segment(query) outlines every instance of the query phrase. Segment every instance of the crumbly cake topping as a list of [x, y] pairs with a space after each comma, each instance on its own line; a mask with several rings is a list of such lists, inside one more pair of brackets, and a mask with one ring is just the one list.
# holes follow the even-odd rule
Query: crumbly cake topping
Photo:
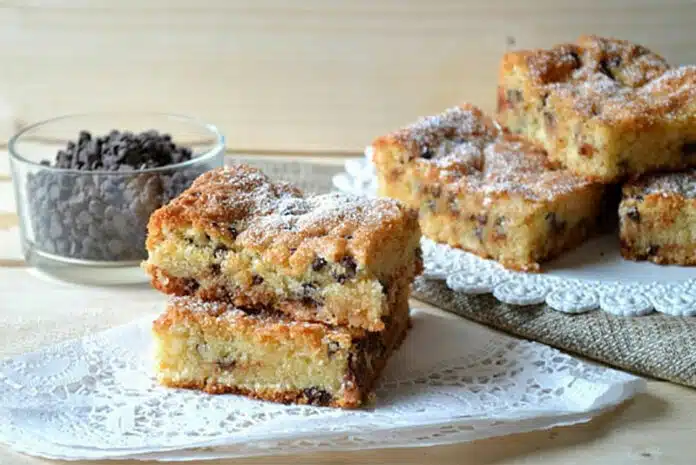
[[191, 221], [202, 222], [217, 230], [223, 236], [235, 240], [243, 246], [266, 248], [282, 246], [289, 248], [298, 247], [301, 242], [324, 238], [323, 246], [335, 251], [341, 248], [350, 248], [355, 252], [356, 258], [363, 259], [371, 240], [379, 240], [397, 224], [409, 230], [417, 230], [417, 214], [395, 200], [382, 198], [375, 199], [339, 193], [306, 196], [298, 189], [286, 183], [273, 182], [259, 170], [245, 165], [237, 165], [207, 172], [196, 180], [188, 190], [154, 214], [151, 223], [160, 222], [162, 218], [177, 218], [180, 222]]
[[696, 169], [683, 172], [675, 173], [666, 173], [651, 175], [643, 178], [634, 184], [635, 192], [639, 192], [644, 195], [657, 194], [664, 194], [662, 195], [674, 194], [682, 196], [686, 198], [692, 199], [696, 198]]
[[626, 41], [592, 36], [583, 36], [574, 44], [565, 44], [546, 50], [519, 52], [525, 59], [533, 82], [549, 97], [556, 95], [560, 98], [573, 100], [576, 111], [591, 117], [596, 117], [609, 121], [620, 119], [642, 119], [648, 121], [666, 117], [679, 117], [680, 109], [689, 103], [696, 103], [696, 67], [690, 66], [671, 68], [664, 58], [641, 46]]
[[[428, 156], [412, 153], [413, 157], [438, 169], [443, 185], [462, 186], [471, 191], [479, 191], [491, 194], [516, 193], [535, 200], [552, 199], [556, 196], [590, 184], [589, 182], [550, 163], [544, 150], [539, 146], [520, 136], [498, 132], [495, 130], [478, 137], [465, 139], [460, 141], [449, 139], [444, 143], [440, 143], [436, 156]], [[401, 140], [407, 147], [409, 138], [419, 144], [425, 140], [438, 140], [445, 131], [436, 124], [441, 121], [451, 132], [452, 112], [448, 110], [440, 116], [435, 116], [423, 119], [428, 124], [422, 122], [408, 127], [398, 133]], [[459, 121], [466, 121], [467, 128], [459, 132], [464, 133], [472, 127], [483, 128], [496, 126], [478, 108], [471, 106], [459, 107], [457, 114], [468, 113], [468, 117], [459, 116]], [[433, 135], [429, 135], [426, 131], [432, 131]]]

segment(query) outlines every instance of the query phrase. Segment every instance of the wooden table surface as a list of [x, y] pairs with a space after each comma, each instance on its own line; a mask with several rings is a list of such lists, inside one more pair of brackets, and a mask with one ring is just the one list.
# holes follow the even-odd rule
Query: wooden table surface
[[[497, 464], [501, 465], [524, 464], [542, 465], [547, 464], [607, 464], [614, 465], [650, 463], [663, 464], [696, 464], [696, 391], [664, 382], [649, 381], [647, 392], [611, 412], [606, 413], [587, 424], [483, 440], [465, 444], [411, 449], [374, 450], [355, 452], [326, 453], [266, 458], [225, 460], [213, 462], [189, 462], [193, 464], [272, 464], [317, 463], [349, 464], [356, 463], [405, 464]], [[0, 302], [0, 352], [5, 352], [3, 346], [28, 349], [36, 344], [35, 335], [28, 335], [7, 324], [22, 306], [22, 296], [6, 295]], [[51, 462], [18, 454], [0, 446], [0, 464], [37, 464]], [[0, 213], [0, 230], [16, 225], [16, 216], [11, 213]], [[0, 261], [0, 266], [24, 266], [15, 260]], [[60, 325], [69, 323], [46, 319], [45, 325]], [[7, 176], [0, 176], [0, 183], [11, 182]], [[134, 462], [117, 461], [108, 463], [115, 465]], [[339, 159], [333, 158], [327, 162], [338, 163]], [[61, 329], [51, 326], [51, 332]], [[429, 307], [422, 303], [416, 303], [422, 307]], [[78, 462], [84, 464], [97, 462]]]

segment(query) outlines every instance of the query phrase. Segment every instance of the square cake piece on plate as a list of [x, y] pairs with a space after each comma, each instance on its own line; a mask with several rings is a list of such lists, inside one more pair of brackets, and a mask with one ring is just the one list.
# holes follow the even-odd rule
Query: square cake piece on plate
[[464, 105], [421, 120], [412, 125], [376, 140], [371, 147], [372, 157], [376, 168], [380, 195], [398, 199], [420, 210], [421, 229], [426, 237], [498, 261], [508, 268], [527, 271], [539, 271], [539, 264], [582, 242], [596, 227], [601, 211], [604, 189], [603, 185], [583, 179], [549, 161], [546, 152], [539, 146], [520, 136], [507, 134], [477, 108], [470, 105]]
[[507, 53], [502, 60], [499, 76], [498, 101], [498, 120], [513, 132], [522, 134], [537, 140], [548, 150], [551, 159], [559, 162], [576, 173], [592, 179], [607, 183], [654, 171], [679, 169], [696, 165], [696, 67], [690, 66], [671, 68], [662, 57], [641, 46], [625, 41], [594, 36], [583, 36], [575, 44], [563, 44], [547, 50], [526, 50]]
[[301, 322], [290, 319], [282, 313], [242, 310], [226, 303], [202, 301], [194, 297], [173, 297], [163, 315], [153, 325], [155, 343], [156, 373], [159, 383], [171, 387], [200, 389], [213, 394], [234, 393], [270, 401], [350, 408], [357, 407], [365, 403], [388, 359], [406, 335], [409, 325], [408, 299], [404, 296], [398, 302], [384, 330], [380, 332], [371, 332], [361, 329], [345, 327], [333, 327], [320, 323]]
[[408, 295], [411, 282], [422, 269], [419, 226], [416, 212], [397, 201], [386, 199], [372, 199], [336, 193], [306, 196], [290, 184], [273, 182], [258, 170], [244, 165], [239, 165], [209, 172], [198, 178], [188, 190], [153, 214], [150, 220], [147, 243], [149, 256], [145, 266], [156, 288], [166, 293], [178, 295], [194, 295], [206, 300], [228, 301], [240, 307], [269, 308], [283, 312], [293, 319], [362, 328], [372, 331], [381, 331], [398, 301]]
[[647, 260], [661, 264], [696, 265], [696, 171], [690, 170], [682, 173], [669, 173], [649, 175], [638, 180], [627, 183], [623, 186], [623, 196], [619, 209], [621, 251], [624, 258], [635, 260]]

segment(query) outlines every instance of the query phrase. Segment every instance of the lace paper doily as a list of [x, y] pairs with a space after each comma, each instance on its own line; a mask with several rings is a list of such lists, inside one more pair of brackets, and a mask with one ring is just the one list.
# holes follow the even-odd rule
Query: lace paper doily
[[348, 411], [308, 406], [286, 406], [227, 395], [215, 396], [193, 391], [162, 388], [154, 383], [151, 370], [150, 329], [153, 317], [77, 340], [0, 362], [0, 440], [25, 453], [57, 459], [98, 459], [124, 457], [170, 460], [246, 456], [283, 453], [444, 444], [587, 421], [600, 410], [622, 402], [644, 388], [644, 381], [631, 375], [586, 363], [543, 345], [511, 338], [455, 317], [414, 310], [414, 328], [397, 354], [392, 358], [378, 388], [376, 404], [363, 410]]
[[[675, 316], [696, 316], [696, 268], [656, 265], [649, 262], [634, 262], [625, 260], [620, 256], [617, 235], [605, 235], [588, 241], [580, 247], [545, 265], [543, 273], [535, 274], [507, 270], [495, 262], [424, 238], [422, 242], [427, 278], [444, 280], [452, 290], [469, 294], [491, 293], [502, 302], [515, 305], [531, 305], [545, 302], [552, 309], [569, 313], [580, 313], [598, 309], [620, 316], [641, 316], [656, 311]], [[366, 158], [347, 161], [345, 165], [346, 172], [334, 176], [333, 183], [338, 190], [361, 195], [376, 196], [377, 182], [368, 152]]]

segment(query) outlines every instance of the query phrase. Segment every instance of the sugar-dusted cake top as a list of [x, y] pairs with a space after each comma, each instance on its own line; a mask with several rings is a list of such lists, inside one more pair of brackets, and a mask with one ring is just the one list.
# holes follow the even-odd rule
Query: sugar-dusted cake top
[[531, 82], [548, 98], [559, 98], [573, 102], [575, 110], [588, 117], [595, 117], [609, 121], [629, 121], [638, 120], [647, 123], [658, 118], [677, 118], [682, 116], [684, 108], [696, 103], [696, 66], [686, 66], [672, 68], [663, 57], [642, 46], [623, 40], [593, 36], [581, 36], [575, 44], [562, 44], [549, 49], [526, 50], [510, 52], [503, 59], [503, 70], [516, 66], [525, 68]]
[[521, 136], [509, 134], [498, 126], [496, 122], [475, 106], [467, 104], [444, 111], [439, 115], [427, 117], [412, 125], [376, 140], [372, 146], [375, 151], [388, 151], [397, 146], [402, 157], [428, 168], [427, 175], [438, 179], [443, 185], [460, 187], [472, 191], [493, 195], [517, 194], [531, 200], [550, 200], [561, 194], [567, 193], [590, 184], [587, 180], [579, 177], [549, 161], [547, 154], [541, 146]]
[[625, 195], [635, 196], [660, 195], [674, 195], [681, 196], [688, 199], [696, 199], [696, 170], [689, 170], [684, 172], [674, 173], [662, 173], [645, 176], [636, 181], [631, 182], [626, 184], [624, 188]]
[[289, 256], [301, 252], [313, 257], [318, 249], [327, 258], [350, 255], [361, 263], [376, 245], [407, 234], [419, 234], [416, 213], [395, 200], [369, 198], [339, 193], [316, 195], [305, 195], [297, 188], [283, 182], [274, 182], [259, 170], [246, 165], [236, 165], [210, 171], [200, 176], [189, 188], [167, 205], [156, 211], [150, 219], [148, 245], [154, 244], [165, 228], [193, 227], [221, 237], [226, 242], [259, 251], [272, 249]]

